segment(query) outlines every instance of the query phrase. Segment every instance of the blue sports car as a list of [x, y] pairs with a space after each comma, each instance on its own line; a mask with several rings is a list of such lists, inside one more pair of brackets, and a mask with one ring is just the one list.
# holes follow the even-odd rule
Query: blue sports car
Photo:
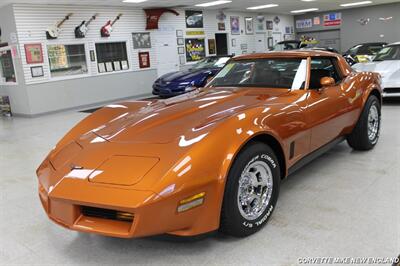
[[220, 70], [231, 58], [230, 56], [214, 56], [212, 57], [208, 57], [198, 62], [189, 69], [188, 70], [169, 73], [157, 79], [153, 85], [153, 94], [165, 98], [183, 94], [190, 91], [194, 88], [202, 87], [206, 85], [207, 81], [211, 77], [215, 76]]

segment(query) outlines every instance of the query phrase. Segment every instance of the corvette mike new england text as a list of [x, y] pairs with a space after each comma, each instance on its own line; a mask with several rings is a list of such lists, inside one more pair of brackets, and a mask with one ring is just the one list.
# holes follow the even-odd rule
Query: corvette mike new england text
[[372, 265], [370, 264], [378, 265], [376, 264], [383, 265], [391, 265], [396, 264], [400, 262], [400, 258], [396, 257], [300, 257], [297, 261], [298, 264], [306, 265], [307, 264], [337, 264], [360, 265]]

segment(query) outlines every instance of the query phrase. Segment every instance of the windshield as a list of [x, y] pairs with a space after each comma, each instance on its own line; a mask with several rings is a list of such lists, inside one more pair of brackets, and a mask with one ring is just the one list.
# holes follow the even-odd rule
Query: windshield
[[396, 60], [400, 60], [400, 45], [395, 45], [397, 46], [389, 46], [381, 49], [378, 53], [373, 61], [377, 61]]
[[307, 59], [254, 59], [252, 60], [246, 60], [234, 61], [226, 65], [213, 80], [209, 85], [212, 87], [263, 87], [274, 88], [297, 89], [304, 88], [307, 70]]
[[191, 69], [197, 69], [216, 68], [221, 68], [225, 66], [226, 62], [230, 60], [230, 57], [208, 57], [210, 58], [206, 58], [196, 63]]
[[276, 51], [293, 50], [298, 49], [299, 47], [299, 43], [295, 42], [292, 42], [288, 43], [278, 43], [274, 46], [273, 50]]

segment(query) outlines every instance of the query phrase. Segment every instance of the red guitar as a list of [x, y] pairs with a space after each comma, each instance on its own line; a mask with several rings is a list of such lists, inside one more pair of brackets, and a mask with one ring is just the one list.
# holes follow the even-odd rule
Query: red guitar
[[123, 14], [119, 14], [111, 23], [111, 20], [110, 20], [101, 28], [100, 32], [102, 37], [110, 37], [111, 33], [113, 29], [113, 25], [119, 20], [122, 15]]

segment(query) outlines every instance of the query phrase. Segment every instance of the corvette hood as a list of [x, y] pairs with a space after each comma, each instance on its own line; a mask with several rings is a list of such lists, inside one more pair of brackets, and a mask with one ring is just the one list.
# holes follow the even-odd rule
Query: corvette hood
[[137, 111], [127, 112], [92, 131], [97, 135], [111, 142], [127, 142], [152, 143], [157, 144], [168, 143], [181, 137], [194, 138], [209, 131], [213, 125], [227, 117], [234, 115], [247, 109], [262, 104], [279, 104], [279, 95], [289, 92], [283, 89], [271, 89], [263, 90], [259, 89], [233, 88], [207, 90], [201, 91], [197, 90], [191, 93], [165, 100], [156, 101]]
[[382, 61], [366, 63], [360, 63], [353, 66], [353, 68], [357, 70], [358, 71], [363, 71], [376, 72], [382, 75], [383, 79], [399, 79], [400, 71], [400, 60], [388, 60], [386, 61]]

